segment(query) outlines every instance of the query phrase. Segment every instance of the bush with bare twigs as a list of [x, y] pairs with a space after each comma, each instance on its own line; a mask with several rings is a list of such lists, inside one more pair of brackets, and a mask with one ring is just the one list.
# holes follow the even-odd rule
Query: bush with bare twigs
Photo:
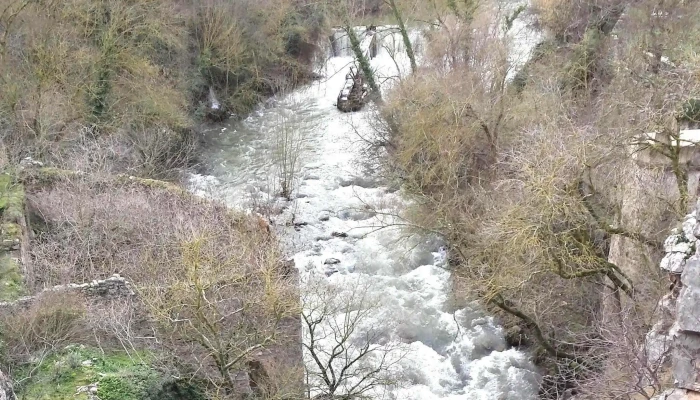
[[274, 360], [266, 365], [268, 376], [286, 376], [288, 382], [281, 386], [279, 381], [272, 382], [269, 391], [289, 391], [302, 382], [298, 372], [300, 356], [288, 352], [299, 339], [298, 313], [298, 297], [293, 279], [283, 267], [276, 239], [253, 218], [229, 210], [223, 205], [196, 198], [175, 187], [157, 181], [100, 179], [77, 175], [42, 183], [29, 197], [37, 233], [33, 247], [32, 280], [27, 284], [34, 290], [58, 284], [89, 281], [119, 273], [127, 279], [138, 295], [127, 304], [122, 302], [95, 303], [91, 305], [109, 318], [89, 317], [89, 324], [101, 344], [131, 351], [147, 346], [166, 351], [184, 365], [189, 365], [216, 390], [227, 393], [237, 390], [251, 360], [259, 358]]
[[87, 342], [90, 336], [85, 324], [86, 309], [84, 300], [74, 295], [56, 294], [49, 294], [43, 296], [27, 310], [20, 309], [16, 310], [5, 309], [0, 319], [0, 331], [4, 348], [5, 362], [16, 365], [28, 362], [33, 358], [42, 358], [53, 352], [61, 349], [68, 344]]
[[[558, 39], [547, 45], [547, 57], [535, 57], [527, 66], [528, 84], [520, 86], [501, 80], [508, 49], [497, 30], [479, 29], [484, 8], [477, 8], [470, 21], [462, 17], [459, 24], [444, 18], [431, 40], [438, 45], [428, 55], [428, 65], [415, 76], [401, 83], [383, 110], [391, 128], [392, 165], [417, 200], [413, 222], [434, 232], [441, 232], [451, 244], [457, 297], [480, 298], [509, 326], [511, 343], [531, 345], [548, 373], [542, 395], [555, 398], [578, 391], [607, 399], [660, 388], [662, 369], [649, 360], [640, 344], [653, 322], [655, 306], [667, 286], [657, 267], [664, 237], [674, 219], [686, 214], [692, 192], [689, 163], [680, 154], [680, 127], [688, 125], [688, 103], [698, 95], [695, 54], [686, 50], [698, 39], [686, 32], [698, 30], [697, 11], [684, 2], [600, 2], [594, 0], [574, 2], [538, 1], [540, 22]], [[639, 139], [644, 132], [660, 132], [669, 136], [669, 141]], [[656, 152], [658, 164], [644, 164], [640, 157], [643, 152]], [[460, 28], [470, 34], [458, 35]]]

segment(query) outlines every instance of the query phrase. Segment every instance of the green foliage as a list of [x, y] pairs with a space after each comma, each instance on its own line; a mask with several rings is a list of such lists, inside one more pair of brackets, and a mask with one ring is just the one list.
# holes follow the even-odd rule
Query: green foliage
[[601, 56], [600, 49], [603, 43], [604, 36], [600, 30], [592, 28], [587, 30], [582, 41], [576, 45], [573, 54], [569, 63], [565, 68], [565, 76], [563, 84], [564, 88], [575, 91], [587, 90], [595, 76], [598, 61]]
[[19, 265], [15, 259], [5, 253], [0, 256], [0, 301], [11, 301], [16, 299], [23, 295], [25, 291]]
[[504, 21], [505, 30], [508, 31], [512, 28], [514, 22], [522, 12], [526, 10], [527, 7], [525, 5], [521, 5], [515, 9], [512, 14], [508, 15], [505, 16]]
[[378, 84], [376, 83], [374, 71], [372, 69], [369, 61], [361, 49], [360, 42], [355, 33], [353, 28], [348, 25], [345, 29], [350, 41], [352, 49], [359, 64], [360, 68], [372, 94], [375, 98], [380, 99], [381, 95]]
[[25, 195], [23, 186], [15, 183], [13, 177], [8, 174], [0, 174], [0, 211], [3, 221], [10, 222], [16, 221], [23, 216], [24, 200]]
[[95, 74], [97, 78], [92, 87], [88, 91], [88, 104], [91, 110], [89, 121], [90, 121], [96, 124], [103, 120], [108, 108], [107, 98], [111, 90], [111, 79], [112, 73], [109, 66], [102, 63], [95, 65]]
[[456, 0], [447, 0], [447, 4], [448, 8], [452, 11], [454, 15], [464, 22], [469, 23], [473, 20], [474, 15], [479, 6], [479, 0], [462, 0], [460, 3]]
[[[209, 88], [213, 86], [223, 107], [216, 115], [221, 119], [231, 112], [242, 115], [254, 108], [263, 97], [291, 87], [309, 78], [313, 38], [323, 21], [319, 6], [302, 4], [291, 0], [237, 1], [212, 0], [179, 2], [176, 8], [170, 0], [67, 0], [47, 3], [27, 1], [3, 35], [1, 46], [8, 45], [0, 64], [0, 138], [7, 149], [9, 162], [16, 162], [29, 155], [60, 168], [85, 170], [86, 163], [93, 170], [127, 172], [133, 175], [164, 177], [164, 171], [186, 167], [195, 159], [194, 151], [183, 151], [174, 141], [190, 147], [193, 143], [184, 132], [193, 129], [195, 120], [207, 117]], [[146, 149], [147, 161], [134, 143], [145, 147], [161, 141], [163, 131], [178, 133], [167, 138], [168, 148]], [[169, 157], [173, 150], [183, 157]], [[121, 150], [107, 149], [109, 145], [119, 146]], [[95, 151], [84, 151], [91, 146]], [[135, 134], [142, 137], [132, 140]]]
[[64, 350], [45, 360], [39, 365], [28, 365], [21, 370], [28, 376], [18, 378], [27, 378], [18, 388], [18, 400], [54, 400], [87, 399], [87, 393], [76, 394], [76, 389], [97, 383], [97, 396], [102, 400], [205, 400], [202, 391], [194, 383], [181, 381], [165, 376], [148, 365], [154, 358], [147, 353], [127, 354], [123, 352], [105, 353], [98, 350], [81, 346], [69, 346]]
[[700, 99], [692, 98], [687, 100], [682, 104], [680, 113], [679, 120], [689, 122], [700, 122]]
[[0, 210], [5, 210], [8, 205], [9, 195], [9, 191], [11, 187], [12, 181], [12, 177], [8, 174], [0, 174]]
[[288, 1], [262, 2], [243, 1], [234, 3], [218, 0], [199, 3], [196, 15], [190, 23], [198, 54], [196, 58], [197, 68], [205, 83], [196, 82], [192, 89], [198, 102], [206, 102], [210, 86], [221, 96], [220, 100], [225, 109], [236, 114], [245, 114], [253, 108], [263, 96], [292, 87], [303, 80], [307, 69], [301, 62], [310, 59], [309, 53], [311, 36], [318, 25], [310, 29], [307, 20], [320, 20], [316, 12], [302, 12], [304, 7]]

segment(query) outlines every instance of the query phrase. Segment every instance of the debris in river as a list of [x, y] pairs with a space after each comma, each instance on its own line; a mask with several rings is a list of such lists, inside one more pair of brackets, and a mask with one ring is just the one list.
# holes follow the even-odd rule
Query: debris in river
[[339, 110], [346, 112], [359, 111], [365, 103], [368, 92], [367, 85], [364, 81], [364, 77], [362, 73], [354, 67], [351, 67], [346, 77], [345, 83], [338, 96], [336, 105]]

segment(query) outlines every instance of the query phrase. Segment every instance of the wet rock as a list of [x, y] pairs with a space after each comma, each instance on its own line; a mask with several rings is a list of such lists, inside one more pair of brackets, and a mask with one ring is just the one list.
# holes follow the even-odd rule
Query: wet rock
[[321, 244], [317, 243], [314, 243], [310, 251], [310, 255], [316, 256], [320, 256], [323, 250], [323, 246]]
[[526, 336], [525, 333], [521, 327], [517, 325], [515, 325], [506, 330], [505, 335], [506, 344], [510, 347], [517, 347], [529, 345], [529, 341]]
[[318, 219], [320, 221], [328, 221], [330, 218], [330, 214], [328, 211], [324, 211], [319, 214]]
[[332, 232], [331, 235], [333, 237], [344, 238], [348, 237], [348, 234], [344, 232]]
[[329, 277], [334, 274], [338, 272], [339, 272], [337, 268], [332, 267], [330, 268], [326, 268], [325, 272], [324, 272], [327, 277]]
[[344, 210], [338, 213], [339, 218], [346, 220], [360, 221], [372, 218], [372, 217], [376, 216], [376, 212], [367, 210]]
[[294, 221], [293, 226], [296, 231], [298, 231], [303, 227], [307, 226], [308, 224], [308, 222], [295, 222]]
[[339, 259], [335, 258], [329, 258], [324, 261], [324, 265], [333, 265], [340, 264], [341, 261]]
[[353, 177], [351, 178], [339, 179], [339, 185], [342, 187], [354, 186], [358, 186], [367, 189], [376, 188], [380, 186], [379, 182], [374, 179], [369, 178], [365, 177]]

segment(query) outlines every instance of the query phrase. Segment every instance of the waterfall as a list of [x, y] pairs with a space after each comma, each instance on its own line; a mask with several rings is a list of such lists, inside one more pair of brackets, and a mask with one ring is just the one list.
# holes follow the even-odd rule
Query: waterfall
[[214, 91], [213, 87], [209, 86], [209, 100], [210, 108], [213, 110], [220, 110], [221, 106], [220, 102], [218, 100]]

